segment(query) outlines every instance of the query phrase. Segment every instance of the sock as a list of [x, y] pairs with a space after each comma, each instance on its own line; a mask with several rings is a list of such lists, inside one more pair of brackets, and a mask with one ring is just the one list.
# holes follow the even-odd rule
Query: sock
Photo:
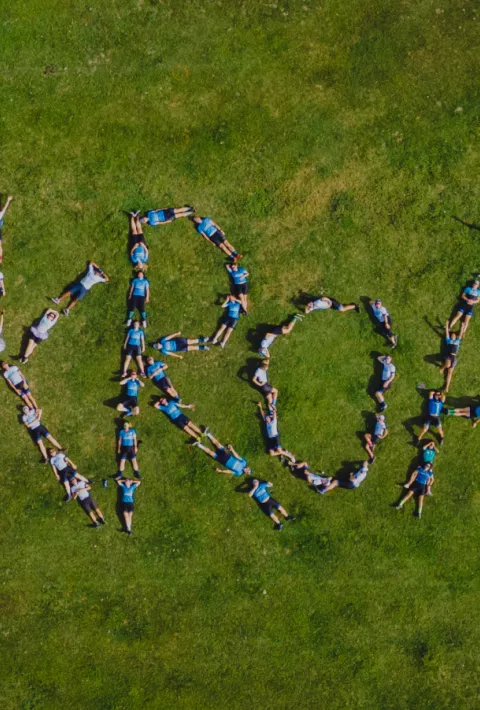
[[447, 412], [448, 415], [454, 415], [454, 409], [448, 409]]
[[128, 314], [127, 319], [129, 320], [133, 319], [134, 313], [134, 311], [129, 311]]
[[147, 319], [146, 314], [147, 313], [143, 311], [142, 313], [141, 311], [141, 317], [142, 321], [146, 321]]
[[238, 252], [234, 250], [231, 254], [231, 257], [234, 258], [238, 256]]
[[199, 345], [199, 350], [201, 350], [201, 351], [206, 349], [206, 346], [204, 345]]
[[272, 400], [272, 405], [275, 406], [276, 406], [277, 398], [275, 397], [276, 398]]
[[200, 337], [199, 339], [199, 343], [203, 343], [208, 342], [208, 338], [204, 337]]
[[127, 408], [124, 413], [126, 415], [130, 415], [132, 414], [132, 410]]

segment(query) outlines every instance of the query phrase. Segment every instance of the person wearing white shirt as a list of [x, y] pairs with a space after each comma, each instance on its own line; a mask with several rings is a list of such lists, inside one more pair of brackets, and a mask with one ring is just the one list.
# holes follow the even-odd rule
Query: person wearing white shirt
[[77, 283], [73, 285], [70, 289], [64, 292], [61, 296], [51, 299], [54, 303], [58, 305], [67, 298], [71, 299], [68, 306], [62, 312], [68, 316], [72, 308], [80, 301], [84, 299], [87, 294], [95, 284], [108, 282], [109, 278], [99, 266], [93, 262], [89, 262], [86, 275]]
[[0, 297], [5, 296], [6, 294], [6, 292], [4, 280], [4, 276], [3, 272], [0, 272]]
[[379, 332], [386, 338], [393, 348], [395, 348], [398, 342], [398, 336], [392, 332], [392, 325], [390, 313], [388, 311], [382, 303], [381, 299], [371, 300], [370, 305], [372, 313], [378, 325]]
[[92, 521], [94, 527], [100, 527], [101, 524], [105, 524], [104, 516], [97, 503], [90, 495], [91, 486], [87, 484], [84, 480], [79, 480], [76, 475], [72, 480], [71, 492], [73, 499], [78, 499], [79, 504]]
[[50, 329], [57, 323], [59, 317], [59, 313], [53, 309], [47, 309], [37, 324], [30, 327], [30, 334], [26, 349], [23, 357], [20, 357], [20, 361], [23, 365], [27, 363], [30, 356], [38, 344], [42, 342], [48, 338]]
[[354, 489], [358, 488], [368, 475], [369, 465], [368, 461], [364, 461], [361, 467], [350, 474], [348, 480], [342, 480], [334, 479], [328, 485], [323, 487], [318, 490], [319, 494], [324, 494], [338, 487], [348, 489]]
[[267, 404], [271, 408], [275, 407], [278, 395], [278, 390], [268, 383], [268, 374], [269, 362], [268, 360], [264, 360], [257, 369], [254, 374], [252, 381], [259, 389], [261, 393], [265, 396]]
[[382, 364], [381, 385], [375, 393], [375, 397], [380, 406], [380, 411], [383, 412], [388, 406], [384, 399], [384, 394], [391, 386], [396, 375], [396, 368], [392, 361], [391, 355], [383, 355], [385, 356], [380, 356], [376, 359]]
[[49, 449], [48, 452], [50, 466], [55, 477], [64, 487], [66, 491], [66, 500], [71, 500], [71, 481], [75, 476], [77, 480], [91, 483], [88, 479], [78, 473], [76, 465], [62, 452], [58, 452], [54, 449]]
[[18, 396], [22, 398], [27, 406], [37, 409], [37, 404], [31, 393], [26, 379], [17, 366], [10, 365], [5, 361], [1, 363], [1, 367], [3, 370], [3, 375], [7, 383], [10, 387]]
[[25, 406], [22, 409], [22, 420], [29, 432], [33, 441], [39, 448], [43, 457], [42, 463], [47, 464], [49, 460], [48, 459], [46, 450], [42, 438], [46, 439], [57, 449], [61, 451], [66, 451], [50, 433], [46, 427], [41, 423], [42, 409], [32, 408]]

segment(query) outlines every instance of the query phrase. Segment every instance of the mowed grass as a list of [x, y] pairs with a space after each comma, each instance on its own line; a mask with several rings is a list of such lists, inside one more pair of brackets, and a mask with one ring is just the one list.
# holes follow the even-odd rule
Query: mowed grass
[[[453, 221], [452, 216], [479, 223], [479, 168], [478, 9], [473, 2], [299, 1], [281, 2], [105, 1], [50, 3], [12, 1], [2, 10], [0, 191], [16, 195], [5, 225], [6, 353], [16, 355], [25, 328], [91, 258], [105, 267], [112, 283], [97, 287], [68, 319], [63, 318], [24, 369], [44, 411], [44, 420], [85, 474], [96, 478], [94, 494], [109, 521], [106, 529], [92, 530], [77, 504], [63, 504], [62, 494], [18, 420], [18, 403], [5, 386], [0, 394], [1, 432], [2, 551], [0, 645], [2, 652], [1, 705], [6, 710], [181, 708], [472, 708], [478, 705], [479, 624], [478, 599], [478, 435], [463, 419], [446, 422], [447, 441], [436, 466], [437, 483], [420, 521], [390, 509], [416, 452], [406, 422], [420, 414], [423, 401], [414, 384], [441, 385], [441, 376], [424, 357], [439, 351], [439, 337], [427, 323], [445, 322], [466, 279], [479, 267], [478, 232]], [[274, 494], [297, 519], [279, 535], [247, 496], [236, 492], [236, 482], [216, 474], [209, 459], [188, 448], [185, 436], [148, 405], [156, 389], [147, 384], [136, 421], [144, 483], [138, 492], [132, 539], [118, 532], [113, 484], [104, 490], [99, 481], [115, 473], [115, 412], [108, 403], [119, 394], [118, 378], [129, 267], [125, 209], [174, 206], [190, 203], [222, 225], [251, 273], [251, 310], [226, 347], [169, 361], [170, 375], [186, 401], [198, 404], [193, 418], [246, 456], [260, 477], [274, 482]], [[322, 499], [266, 455], [254, 406], [259, 396], [242, 377], [255, 355], [257, 325], [280, 322], [297, 308], [292, 302], [299, 290], [331, 294], [344, 302], [380, 295], [391, 311], [401, 343], [394, 356], [400, 376], [388, 396], [389, 434], [364, 485], [357, 492], [337, 491]], [[300, 457], [332, 474], [364, 456], [358, 434], [375, 406], [366, 389], [374, 371], [372, 353], [387, 352], [364, 310], [361, 314], [314, 313], [272, 348], [271, 380], [280, 388], [279, 412], [281, 440]], [[229, 290], [221, 254], [198, 237], [186, 220], [146, 232], [151, 251], [150, 338], [178, 330], [191, 337], [212, 332], [220, 314], [217, 298]], [[472, 320], [448, 401], [463, 402], [478, 393], [479, 323]]]

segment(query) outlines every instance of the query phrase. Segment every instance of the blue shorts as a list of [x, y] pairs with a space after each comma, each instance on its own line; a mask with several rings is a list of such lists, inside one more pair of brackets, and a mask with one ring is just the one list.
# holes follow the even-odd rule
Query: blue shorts
[[88, 290], [80, 283], [78, 283], [74, 285], [70, 291], [71, 296], [75, 297], [76, 300], [79, 301], [83, 300], [88, 293]]
[[460, 303], [458, 306], [458, 311], [462, 313], [467, 316], [473, 316], [474, 309], [474, 305], [470, 305], [466, 303]]

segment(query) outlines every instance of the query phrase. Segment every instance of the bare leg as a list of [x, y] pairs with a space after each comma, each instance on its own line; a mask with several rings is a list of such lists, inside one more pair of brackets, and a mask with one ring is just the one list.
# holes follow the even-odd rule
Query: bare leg
[[138, 463], [136, 458], [131, 460], [132, 467], [135, 473], [136, 471], [136, 474], [139, 470], [139, 468]]
[[445, 392], [448, 393], [450, 386], [453, 374], [453, 368], [448, 368], [446, 378], [445, 388]]
[[127, 372], [128, 366], [131, 360], [131, 356], [130, 355], [126, 355], [125, 357], [123, 369], [123, 377], [125, 377], [127, 376]]
[[209, 432], [206, 434], [209, 440], [213, 443], [217, 450], [218, 449], [224, 448], [222, 444], [214, 437], [214, 435]]
[[214, 335], [212, 341], [213, 344], [216, 344], [218, 340], [226, 329], [226, 325], [224, 324], [222, 324]]
[[180, 398], [178, 392], [173, 387], [169, 387], [164, 391], [171, 397], [175, 399], [179, 399]]
[[468, 328], [470, 320], [471, 320], [471, 316], [467, 315], [466, 314], [463, 324], [462, 323], [460, 334], [460, 338], [464, 337], [465, 334]]
[[453, 410], [453, 415], [456, 416], [461, 416], [469, 418], [470, 416], [470, 409], [471, 408], [468, 407], [464, 408], [457, 408]]
[[356, 308], [356, 304], [354, 303], [349, 303], [351, 304], [346, 304], [341, 306], [339, 310], [341, 312], [345, 312], [353, 310], [357, 309]]
[[401, 499], [397, 507], [397, 508], [401, 508], [414, 494], [414, 492], [410, 490], [409, 490], [407, 494]]
[[225, 346], [233, 331], [233, 329], [231, 328], [227, 328], [224, 336], [220, 344], [222, 348], [225, 347]]
[[418, 437], [418, 440], [419, 442], [428, 431], [429, 429], [429, 425], [427, 422], [424, 426], [424, 427]]
[[187, 433], [195, 438], [198, 436], [201, 436], [202, 433], [200, 429], [191, 421], [185, 426], [185, 431], [189, 430], [188, 431]]
[[40, 450], [42, 455], [45, 460], [48, 460], [46, 449], [42, 440], [40, 438], [38, 442], [36, 442], [38, 447]]
[[288, 518], [288, 512], [281, 506], [280, 505], [277, 509], [283, 516], [284, 518]]
[[420, 517], [421, 517], [423, 507], [424, 499], [424, 495], [419, 495], [418, 499], [417, 516]]
[[38, 344], [34, 342], [36, 341], [30, 339], [28, 342], [24, 355], [24, 358], [28, 358], [32, 353]]
[[440, 423], [437, 427], [437, 430], [441, 441], [443, 441], [444, 437], [444, 433], [443, 428], [441, 424]]
[[78, 301], [76, 298], [72, 298], [74, 299], [69, 303], [68, 308], [69, 312], [70, 311], [77, 305]]
[[280, 524], [279, 518], [272, 512], [269, 516], [274, 522], [277, 526]]
[[199, 448], [212, 458], [215, 458], [216, 454], [216, 452], [215, 452], [204, 445], [200, 443], [198, 443], [197, 447]]
[[48, 441], [52, 443], [54, 447], [60, 450], [62, 449], [61, 445], [58, 442], [51, 434], [50, 434], [46, 437]]
[[61, 295], [57, 298], [57, 302], [60, 303], [62, 302], [71, 296], [70, 292], [68, 291], [67, 291]]
[[28, 395], [23, 395], [22, 398], [27, 405], [32, 408], [37, 409], [38, 407], [36, 402], [31, 393]]
[[375, 392], [375, 397], [378, 403], [382, 404], [385, 400], [384, 399], [383, 392], [379, 390]]
[[334, 479], [328, 486], [324, 487], [323, 491], [321, 492], [326, 493], [338, 487], [339, 483], [337, 479]]
[[461, 311], [457, 311], [457, 312], [452, 320], [449, 325], [449, 329], [451, 330], [457, 322], [462, 316], [463, 315]]
[[119, 471], [123, 473], [123, 472], [125, 468], [126, 460], [122, 458], [119, 463]]
[[142, 375], [145, 375], [143, 359], [141, 355], [137, 356], [136, 357], [136, 361]]
[[93, 511], [90, 511], [88, 514], [93, 523], [96, 523], [97, 521], [95, 514]]

